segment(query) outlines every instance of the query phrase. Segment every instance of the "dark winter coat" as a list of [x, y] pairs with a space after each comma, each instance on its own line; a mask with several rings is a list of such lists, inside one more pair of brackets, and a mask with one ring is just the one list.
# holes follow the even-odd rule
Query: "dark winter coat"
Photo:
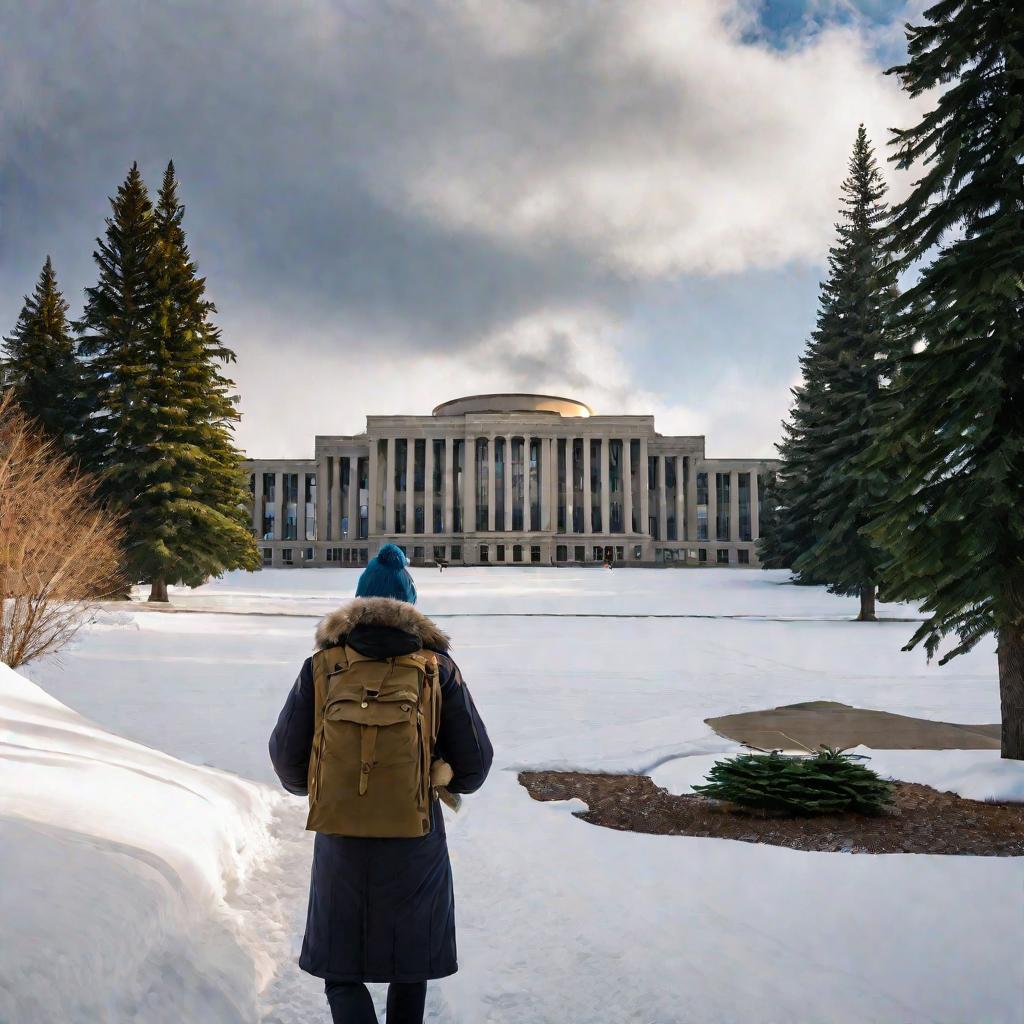
[[[457, 971], [453, 885], [441, 805], [434, 803], [432, 833], [420, 838], [357, 838], [318, 834], [315, 839], [306, 931], [299, 961], [300, 968], [314, 975], [341, 981], [408, 982], [441, 978]], [[324, 618], [315, 635], [318, 649], [346, 643], [365, 656], [383, 658], [427, 649], [437, 653], [442, 703], [436, 754], [452, 765], [451, 793], [472, 793], [483, 784], [492, 763], [492, 748], [484, 726], [456, 664], [448, 654], [449, 638], [412, 605], [384, 598], [357, 599]], [[314, 686], [311, 659], [307, 659], [286, 701], [270, 740], [270, 755], [276, 772], [287, 792], [305, 796], [314, 728]]]

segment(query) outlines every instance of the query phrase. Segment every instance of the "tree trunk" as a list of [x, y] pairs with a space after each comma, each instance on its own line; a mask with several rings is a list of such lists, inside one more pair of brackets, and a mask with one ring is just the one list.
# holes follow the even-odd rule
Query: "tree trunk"
[[1017, 622], [1000, 631], [998, 647], [998, 660], [1001, 706], [1001, 750], [1003, 758], [1024, 760], [1024, 624]]
[[151, 591], [147, 601], [151, 602], [168, 602], [167, 585], [166, 580], [162, 578], [156, 578], [151, 581]]
[[875, 606], [875, 589], [873, 584], [866, 584], [861, 586], [860, 593], [860, 612], [857, 621], [876, 621]]

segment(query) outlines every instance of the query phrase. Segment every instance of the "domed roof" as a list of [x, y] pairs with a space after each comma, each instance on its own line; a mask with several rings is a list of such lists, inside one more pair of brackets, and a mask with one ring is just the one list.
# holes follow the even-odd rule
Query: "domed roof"
[[576, 400], [555, 396], [521, 393], [502, 393], [468, 396], [444, 402], [433, 409], [433, 416], [457, 416], [469, 413], [495, 413], [542, 412], [567, 417], [588, 417], [594, 414], [588, 405]]

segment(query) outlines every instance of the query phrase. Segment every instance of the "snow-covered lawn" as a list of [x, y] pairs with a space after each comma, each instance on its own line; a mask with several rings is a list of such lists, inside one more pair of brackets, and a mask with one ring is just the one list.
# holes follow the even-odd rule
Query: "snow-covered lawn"
[[[623, 834], [581, 823], [566, 804], [536, 804], [517, 783], [514, 769], [552, 767], [692, 773], [693, 763], [676, 758], [734, 750], [702, 722], [710, 716], [820, 698], [960, 723], [998, 721], [996, 666], [991, 643], [941, 669], [899, 649], [914, 628], [910, 622], [854, 623], [855, 602], [784, 584], [781, 574], [708, 569], [692, 570], [418, 569], [419, 606], [452, 633], [457, 658], [492, 733], [497, 758], [493, 777], [450, 825], [459, 917], [460, 974], [430, 987], [429, 1019], [464, 1024], [705, 1024], [709, 1022], [976, 1022], [1018, 1024], [1024, 1020], [1024, 863], [1011, 859], [813, 854], [727, 841]], [[311, 642], [317, 616], [352, 594], [356, 570], [280, 570], [230, 577], [171, 599], [188, 612], [112, 611], [60, 660], [32, 667], [28, 674], [51, 694], [109, 729], [184, 759], [271, 784], [265, 739]], [[309, 850], [300, 800], [272, 798], [258, 786], [259, 805], [270, 808], [250, 833], [266, 832], [263, 857], [218, 896], [254, 966], [232, 976], [235, 987], [256, 986], [265, 960], [280, 961], [277, 976], [262, 989], [256, 1019], [283, 1024], [328, 1021], [319, 986], [292, 966], [303, 921]], [[1017, 785], [1000, 767], [931, 755], [921, 772], [940, 773], [950, 789], [966, 774], [979, 786], [993, 767], [1002, 786]], [[83, 896], [68, 946], [99, 929]], [[39, 955], [37, 985], [64, 984], [58, 971]], [[133, 1019], [68, 1012], [38, 1017], [39, 1021]], [[146, 1020], [220, 1021], [217, 1016], [155, 1014]], [[0, 985], [31, 986], [20, 973], [12, 983], [3, 953]], [[913, 608], [882, 606], [891, 619], [915, 618]], [[5, 810], [3, 828], [26, 829], [18, 813]], [[143, 948], [131, 965], [161, 970]], [[77, 873], [92, 851], [66, 855]]]

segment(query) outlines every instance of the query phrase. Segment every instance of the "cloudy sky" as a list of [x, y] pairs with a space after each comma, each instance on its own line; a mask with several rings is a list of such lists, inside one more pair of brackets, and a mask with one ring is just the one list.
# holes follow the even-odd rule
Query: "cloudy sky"
[[[134, 159], [153, 187], [169, 157], [180, 173], [190, 243], [216, 303], [242, 400], [241, 444], [252, 456], [311, 456], [313, 434], [358, 432], [366, 414], [426, 413], [441, 400], [478, 391], [532, 390], [581, 397], [601, 412], [655, 413], [661, 433], [706, 433], [709, 455], [771, 455], [815, 306], [843, 171], [859, 121], [882, 150], [890, 128], [910, 122], [914, 110], [884, 69], [904, 56], [903, 22], [920, 18], [921, 0], [298, 0], [177, 0], [156, 5], [122, 0], [36, 0], [0, 11], [0, 333], [8, 332], [46, 254], [51, 254], [75, 316], [94, 274], [91, 255], [113, 192]], [[906, 192], [907, 174], [888, 168], [894, 196]]]

